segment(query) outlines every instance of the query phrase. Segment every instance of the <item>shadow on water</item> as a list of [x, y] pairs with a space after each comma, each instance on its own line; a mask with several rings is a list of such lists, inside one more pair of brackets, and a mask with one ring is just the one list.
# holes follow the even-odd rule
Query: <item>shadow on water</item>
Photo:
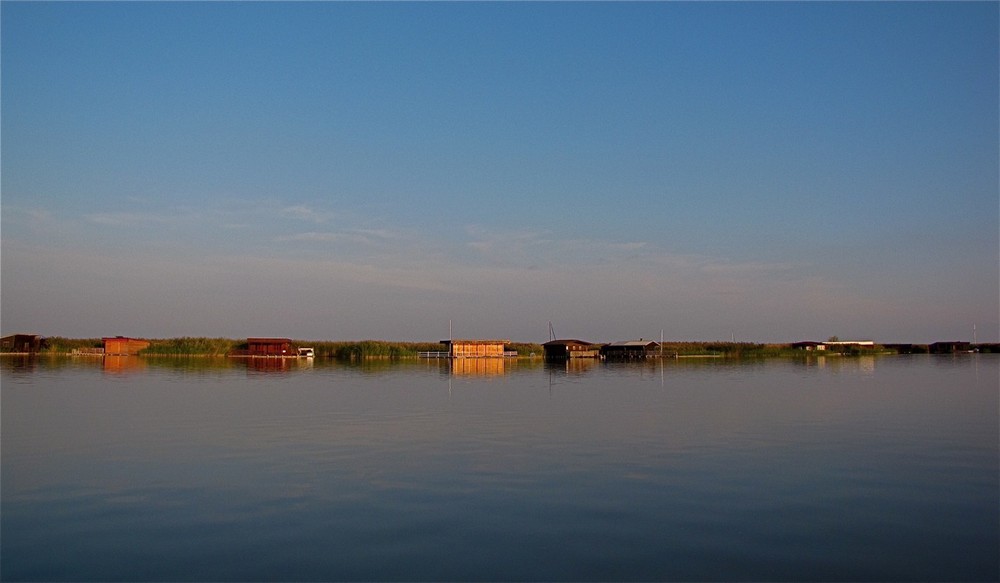
[[[652, 358], [640, 360], [618, 361], [584, 358], [548, 361], [540, 358], [393, 359], [387, 358], [374, 358], [359, 360], [344, 360], [328, 358], [244, 358], [184, 356], [72, 356], [43, 355], [12, 355], [0, 357], [0, 370], [12, 373], [26, 373], [41, 370], [57, 370], [67, 368], [95, 368], [109, 374], [140, 373], [147, 370], [184, 372], [197, 371], [243, 371], [260, 374], [339, 370], [368, 374], [414, 370], [433, 370], [443, 375], [461, 377], [494, 377], [543, 370], [552, 374], [583, 375], [610, 370], [629, 372], [669, 370], [716, 370], [720, 368], [747, 368], [784, 363], [790, 366], [821, 369], [873, 371], [881, 358], [906, 358], [901, 356], [810, 356], [798, 358]], [[974, 359], [977, 355], [945, 356], [921, 355], [913, 358], [932, 359], [935, 366], [952, 367], [956, 360]]]

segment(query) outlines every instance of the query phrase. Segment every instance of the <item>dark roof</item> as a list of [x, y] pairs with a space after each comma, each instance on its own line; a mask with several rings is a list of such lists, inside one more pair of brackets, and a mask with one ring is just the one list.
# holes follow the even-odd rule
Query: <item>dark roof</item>
[[592, 346], [593, 343], [576, 339], [558, 339], [549, 341], [543, 344], [543, 346], [553, 346], [575, 344], [585, 345]]

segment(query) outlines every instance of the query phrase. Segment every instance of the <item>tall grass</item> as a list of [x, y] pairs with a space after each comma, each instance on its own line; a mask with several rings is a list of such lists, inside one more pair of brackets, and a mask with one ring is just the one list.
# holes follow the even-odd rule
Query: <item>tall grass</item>
[[360, 341], [297, 341], [293, 342], [296, 346], [313, 348], [317, 357], [334, 358], [342, 360], [358, 360], [372, 358], [394, 359], [403, 358], [415, 358], [418, 352], [442, 350], [442, 345], [438, 343], [420, 342], [392, 342], [376, 340], [364, 340]]
[[[419, 352], [430, 352], [445, 351], [445, 346], [439, 342], [393, 342], [378, 340], [363, 340], [359, 341], [293, 341], [296, 346], [314, 348], [316, 357], [336, 358], [342, 360], [416, 358]], [[542, 355], [542, 345], [533, 343], [511, 343], [506, 349], [516, 351], [519, 356], [528, 356], [532, 354], [539, 357]]]
[[168, 355], [172, 356], [187, 355], [210, 356], [225, 356], [239, 345], [241, 341], [225, 338], [181, 337], [182, 338], [158, 339], [150, 339], [150, 346], [139, 353], [146, 355]]
[[46, 338], [47, 346], [42, 352], [58, 354], [69, 353], [76, 349], [100, 348], [103, 347], [103, 340], [98, 338], [74, 339], [56, 336]]
[[535, 343], [524, 343], [512, 342], [511, 344], [507, 345], [506, 350], [516, 351], [519, 357], [524, 357], [528, 356], [543, 357], [543, 348], [541, 344]]

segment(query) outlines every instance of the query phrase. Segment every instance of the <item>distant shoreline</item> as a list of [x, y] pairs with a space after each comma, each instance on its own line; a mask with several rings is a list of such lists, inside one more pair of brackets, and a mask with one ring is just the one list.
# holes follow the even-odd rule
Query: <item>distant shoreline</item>
[[[765, 343], [718, 341], [663, 341], [662, 350], [658, 347], [647, 353], [646, 358], [746, 358], [896, 354], [957, 353], [972, 351], [984, 353], [1000, 353], [1000, 344], [991, 343], [945, 342], [929, 344], [907, 343], [879, 344], [846, 344], [838, 346], [834, 339], [826, 349], [802, 348], [802, 344], [818, 343]], [[380, 340], [327, 341], [309, 340], [291, 340], [294, 346], [314, 348], [316, 358], [331, 358], [341, 360], [376, 359], [417, 359], [421, 352], [441, 351], [441, 342], [399, 342]], [[177, 337], [173, 338], [148, 339], [149, 347], [137, 353], [138, 356], [159, 357], [183, 356], [188, 357], [222, 357], [237, 353], [246, 346], [246, 339], [195, 337]], [[45, 338], [45, 347], [36, 352], [0, 352], [0, 355], [32, 355], [102, 356], [102, 338], [70, 338], [54, 336]], [[509, 342], [506, 349], [517, 353], [517, 358], [542, 358], [544, 353], [542, 343]]]

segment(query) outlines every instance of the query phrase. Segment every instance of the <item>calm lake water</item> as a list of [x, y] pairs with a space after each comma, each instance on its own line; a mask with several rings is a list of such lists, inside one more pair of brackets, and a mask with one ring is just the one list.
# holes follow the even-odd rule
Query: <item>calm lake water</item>
[[326, 361], [265, 364], [226, 359], [0, 358], [2, 437], [0, 572], [3, 580], [85, 581], [576, 580], [959, 581], [1000, 579], [1000, 356], [983, 354], [748, 361], [698, 360], [616, 365], [592, 362], [554, 367], [531, 361], [422, 361], [353, 365]]

